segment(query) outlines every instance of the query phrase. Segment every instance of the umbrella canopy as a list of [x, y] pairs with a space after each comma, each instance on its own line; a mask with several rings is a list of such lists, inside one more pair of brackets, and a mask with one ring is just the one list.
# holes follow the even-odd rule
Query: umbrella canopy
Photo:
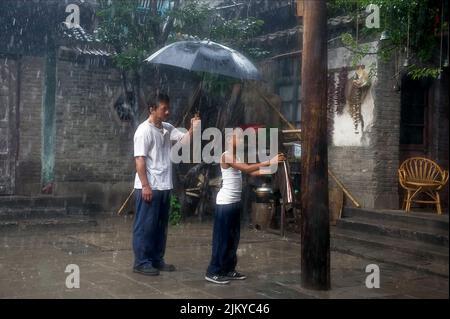
[[168, 45], [154, 53], [144, 61], [151, 63], [169, 65], [186, 69], [192, 71], [206, 72], [215, 74], [219, 74], [244, 80], [260, 80], [261, 76], [258, 70], [253, 63], [240, 53], [235, 50], [211, 41], [180, 41]]

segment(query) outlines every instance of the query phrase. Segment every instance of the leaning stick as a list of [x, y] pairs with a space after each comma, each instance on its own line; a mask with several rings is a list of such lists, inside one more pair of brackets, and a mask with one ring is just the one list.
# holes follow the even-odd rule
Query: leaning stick
[[121, 215], [122, 212], [126, 205], [129, 201], [131, 197], [134, 193], [135, 189], [133, 187], [133, 189], [125, 201], [120, 208], [117, 213], [117, 215]]
[[[299, 129], [297, 128], [284, 117], [283, 115], [271, 102], [262, 92], [258, 90], [258, 92], [261, 97], [278, 115], [288, 126], [291, 129], [289, 133], [291, 132], [296, 134], [299, 139], [301, 140], [301, 135], [297, 132], [299, 132]], [[361, 204], [355, 199], [349, 191], [342, 183], [334, 174], [330, 169], [328, 169], [328, 173], [342, 190], [347, 197], [351, 200], [355, 207], [360, 208]]]
[[329, 176], [331, 176], [336, 183], [348, 197], [357, 208], [361, 208], [361, 206], [360, 204], [352, 195], [334, 174], [329, 168], [328, 171]]
[[301, 136], [299, 132], [299, 129], [297, 128], [284, 117], [284, 116], [269, 99], [259, 90], [258, 91], [258, 92], [261, 98], [265, 101], [267, 105], [271, 107], [273, 111], [275, 111], [279, 117], [283, 120], [293, 132], [294, 133], [296, 134], [300, 141], [301, 140], [302, 140]]

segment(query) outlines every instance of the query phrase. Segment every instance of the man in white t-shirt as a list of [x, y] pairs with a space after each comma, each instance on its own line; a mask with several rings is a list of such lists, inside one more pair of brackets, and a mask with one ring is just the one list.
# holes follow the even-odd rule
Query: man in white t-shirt
[[200, 126], [200, 119], [196, 117], [191, 120], [191, 127], [188, 132], [184, 133], [165, 121], [170, 116], [170, 98], [165, 94], [157, 94], [155, 100], [149, 103], [149, 118], [138, 126], [134, 136], [134, 154], [136, 165], [136, 174], [134, 183], [136, 202], [136, 214], [133, 229], [133, 247], [135, 259], [134, 266], [134, 272], [146, 275], [158, 275], [160, 271], [175, 271], [175, 266], [165, 263], [164, 257], [166, 244], [170, 202], [170, 195], [172, 187], [172, 163], [170, 159], [170, 151], [173, 144], [179, 141], [184, 143], [189, 141], [194, 128]]

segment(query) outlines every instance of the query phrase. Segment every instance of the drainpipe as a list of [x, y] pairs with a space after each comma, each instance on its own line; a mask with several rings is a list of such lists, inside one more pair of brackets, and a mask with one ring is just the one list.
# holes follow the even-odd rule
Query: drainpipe
[[41, 186], [43, 187], [42, 192], [47, 193], [52, 193], [52, 188], [51, 186], [54, 180], [55, 152], [56, 133], [55, 116], [56, 84], [57, 47], [51, 34], [48, 40], [45, 65], [44, 91], [42, 105], [42, 147], [41, 160], [42, 164], [41, 175]]

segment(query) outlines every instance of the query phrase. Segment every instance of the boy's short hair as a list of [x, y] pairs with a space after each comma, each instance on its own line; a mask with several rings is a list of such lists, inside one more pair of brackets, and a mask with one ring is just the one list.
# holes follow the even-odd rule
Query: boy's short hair
[[155, 94], [155, 96], [150, 99], [147, 104], [148, 110], [151, 111], [152, 109], [156, 109], [159, 104], [161, 103], [165, 103], [169, 104], [170, 103], [170, 99], [168, 95], [164, 93], [157, 93], [159, 94]]

